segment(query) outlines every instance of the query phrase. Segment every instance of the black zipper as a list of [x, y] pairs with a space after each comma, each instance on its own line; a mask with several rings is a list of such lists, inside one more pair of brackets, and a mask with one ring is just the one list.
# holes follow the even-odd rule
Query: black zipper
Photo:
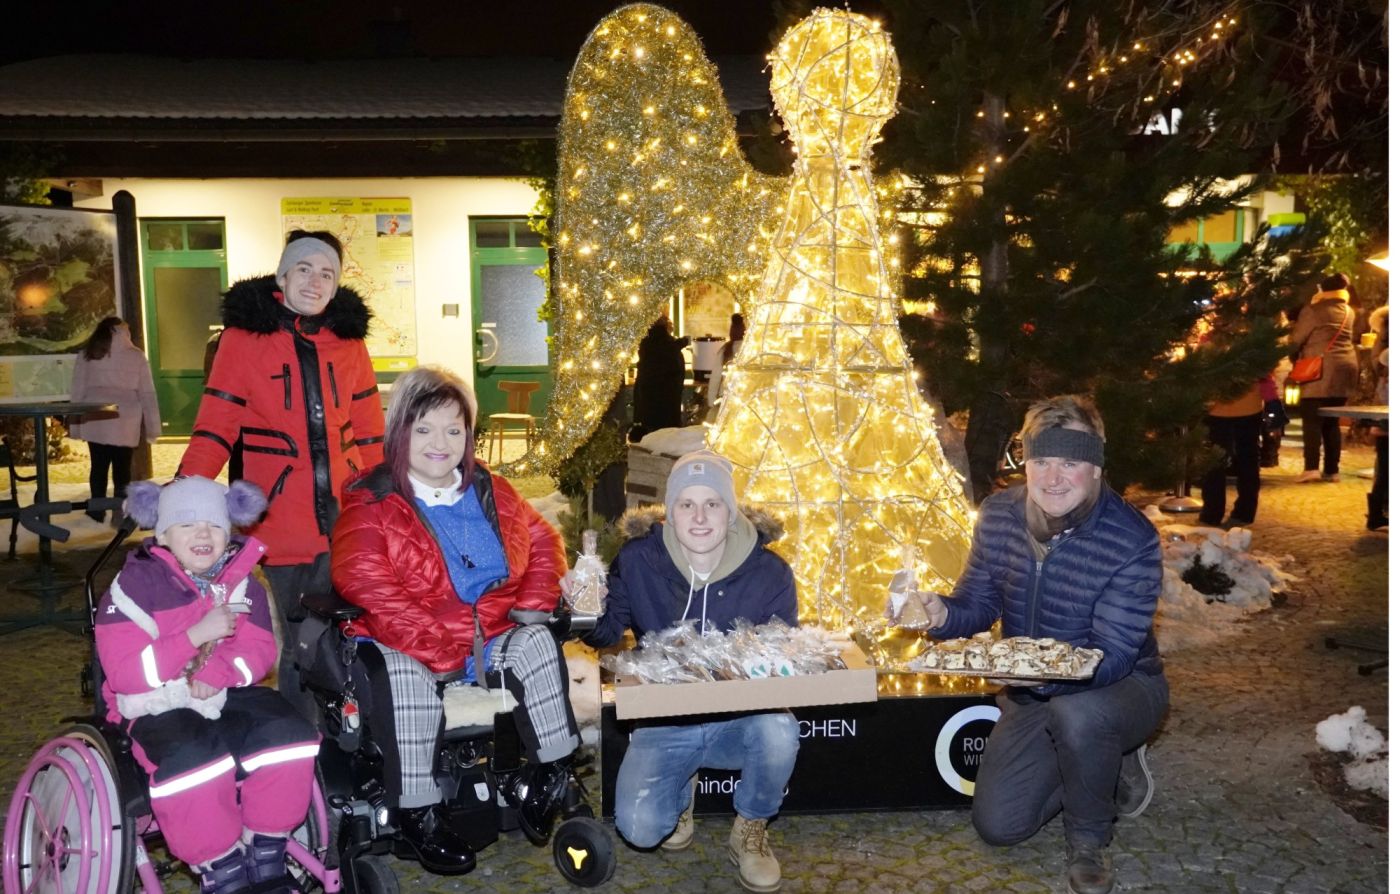
[[268, 505], [270, 506], [272, 502], [284, 489], [287, 478], [293, 470], [293, 465], [287, 465], [279, 475], [270, 489], [268, 493]]
[[331, 387], [333, 402], [334, 406], [339, 408], [340, 404], [338, 392], [338, 385], [334, 373], [333, 362], [327, 362], [328, 377]]
[[292, 397], [290, 364], [282, 364], [282, 371], [281, 375], [274, 375], [270, 377], [275, 380], [279, 378], [283, 380], [284, 388], [284, 409], [288, 410], [292, 410]]

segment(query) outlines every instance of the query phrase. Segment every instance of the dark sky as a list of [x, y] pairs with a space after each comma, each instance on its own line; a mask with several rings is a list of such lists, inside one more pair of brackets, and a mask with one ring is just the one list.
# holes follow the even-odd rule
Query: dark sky
[[[397, 2], [306, 0], [126, 0], [122, 2], [26, 2], [11, 3], [5, 14], [9, 36], [0, 47], [0, 61], [82, 52], [133, 52], [193, 58], [210, 57], [362, 58], [401, 55], [454, 56], [493, 55], [537, 55], [572, 58], [597, 20], [622, 4], [619, 0], [404, 0]], [[711, 55], [767, 52], [777, 17], [770, 0], [670, 0], [662, 4], [676, 11], [697, 30]]]

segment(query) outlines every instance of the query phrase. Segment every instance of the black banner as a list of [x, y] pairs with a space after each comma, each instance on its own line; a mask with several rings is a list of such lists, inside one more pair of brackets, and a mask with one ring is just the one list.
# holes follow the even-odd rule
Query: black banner
[[[968, 807], [986, 739], [999, 713], [991, 697], [887, 697], [873, 703], [796, 708], [793, 712], [799, 723], [801, 740], [797, 761], [782, 808], [784, 813], [848, 812]], [[603, 815], [613, 817], [615, 779], [627, 746], [632, 721], [617, 721], [613, 706], [605, 705], [602, 720]], [[695, 811], [700, 814], [731, 814], [733, 789], [740, 779], [739, 771], [701, 770]]]

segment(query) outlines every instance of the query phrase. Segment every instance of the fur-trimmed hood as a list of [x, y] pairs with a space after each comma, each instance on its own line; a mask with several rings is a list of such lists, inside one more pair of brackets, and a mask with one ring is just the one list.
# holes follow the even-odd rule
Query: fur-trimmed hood
[[[223, 322], [226, 327], [245, 330], [257, 334], [275, 333], [285, 321], [298, 317], [275, 296], [281, 291], [273, 275], [237, 281], [224, 295], [221, 310]], [[340, 339], [365, 340], [372, 313], [362, 297], [354, 289], [341, 285], [323, 313], [312, 317], [303, 317], [300, 330], [308, 334], [314, 334], [324, 327]]]
[[[626, 511], [616, 522], [616, 526], [626, 540], [634, 540], [646, 536], [654, 525], [665, 521], [665, 510], [663, 506], [652, 504], [645, 504]], [[749, 505], [742, 505], [740, 510], [757, 531], [763, 543], [775, 542], [783, 537], [785, 530], [782, 521], [763, 509]]]

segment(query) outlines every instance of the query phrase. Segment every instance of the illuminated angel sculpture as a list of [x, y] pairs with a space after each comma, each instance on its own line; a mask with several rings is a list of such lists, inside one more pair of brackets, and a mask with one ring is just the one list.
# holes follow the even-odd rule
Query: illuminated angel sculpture
[[[901, 337], [869, 163], [879, 129], [894, 112], [899, 73], [889, 36], [869, 17], [819, 9], [788, 32], [771, 58], [773, 95], [797, 150], [794, 174], [785, 181], [755, 175], [741, 158], [710, 67], [687, 27], [659, 7], [629, 5], [603, 20], [585, 46], [571, 78], [561, 142], [558, 282], [560, 300], [558, 384], [547, 427], [564, 455], [591, 432], [641, 334], [678, 287], [699, 277], [731, 282], [745, 301], [751, 323], [738, 355], [726, 372], [726, 395], [709, 441], [735, 463], [739, 498], [783, 517], [788, 532], [778, 545], [797, 573], [803, 618], [875, 635], [883, 625], [879, 615], [905, 546], [913, 546], [922, 588], [949, 588], [959, 573], [970, 542], [970, 516], [957, 475], [942, 456], [929, 407], [920, 393]], [[683, 33], [686, 45], [670, 55], [681, 67], [635, 81], [639, 63]], [[610, 123], [595, 133], [588, 123], [606, 113]]]
[[763, 272], [768, 239], [776, 228], [784, 181], [755, 172], [739, 151], [734, 120], [725, 102], [717, 73], [692, 29], [671, 11], [651, 4], [633, 4], [612, 12], [595, 27], [581, 50], [570, 75], [560, 127], [553, 295], [556, 316], [552, 347], [555, 385], [537, 447], [516, 466], [520, 472], [551, 472], [594, 432], [619, 385], [643, 334], [681, 288], [700, 279], [724, 283], [746, 306]]

